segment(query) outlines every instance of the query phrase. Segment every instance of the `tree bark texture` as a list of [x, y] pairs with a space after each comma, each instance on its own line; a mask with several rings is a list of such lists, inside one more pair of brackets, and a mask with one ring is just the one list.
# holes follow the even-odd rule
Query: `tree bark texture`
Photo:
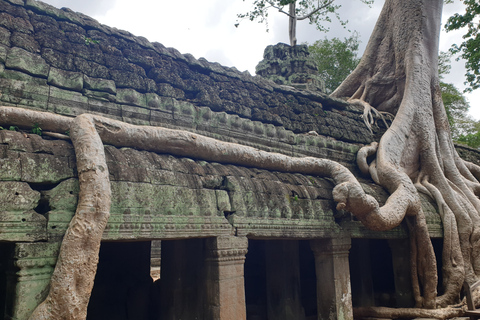
[[[360, 151], [357, 159], [361, 170], [369, 174], [375, 182], [385, 187], [391, 194], [385, 206], [380, 209], [383, 219], [375, 218], [367, 222], [375, 229], [389, 229], [392, 225], [386, 225], [384, 219], [398, 223], [406, 216], [411, 235], [412, 272], [415, 298], [418, 307], [431, 308], [442, 307], [458, 302], [460, 291], [464, 280], [473, 283], [480, 273], [480, 218], [479, 183], [477, 179], [479, 168], [471, 163], [466, 163], [458, 156], [452, 141], [446, 113], [442, 101], [438, 75], [438, 46], [443, 0], [386, 0], [385, 4], [360, 63], [353, 72], [331, 95], [338, 97], [348, 97], [351, 102], [367, 107], [367, 113], [374, 109], [383, 112], [387, 112], [395, 115], [394, 121], [378, 143], [373, 143]], [[442, 256], [443, 274], [443, 293], [437, 296], [437, 265], [417, 192], [425, 193], [437, 202], [444, 229], [444, 244]], [[375, 159], [367, 164], [367, 158], [375, 154]]]
[[290, 43], [291, 47], [296, 46], [297, 41], [296, 36], [296, 27], [297, 21], [296, 6], [296, 2], [294, 2], [289, 4], [289, 35]]

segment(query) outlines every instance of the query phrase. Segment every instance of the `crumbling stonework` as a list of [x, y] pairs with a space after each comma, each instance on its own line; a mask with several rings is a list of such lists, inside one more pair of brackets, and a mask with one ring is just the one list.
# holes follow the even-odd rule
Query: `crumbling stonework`
[[319, 77], [317, 65], [311, 57], [310, 59], [307, 45], [297, 45], [292, 47], [283, 43], [279, 43], [275, 45], [266, 46], [264, 53], [264, 59], [257, 64], [256, 71], [257, 74], [278, 84], [291, 86], [303, 90], [315, 91], [325, 93], [326, 91], [324, 81]]
[[[105, 145], [104, 149], [111, 183], [112, 201], [109, 220], [101, 240], [111, 242], [101, 246], [99, 268], [86, 319], [105, 319], [108, 314], [116, 319], [148, 319], [153, 316], [193, 319], [242, 319], [270, 313], [288, 317], [291, 308], [297, 317], [352, 319], [348, 251], [351, 245], [358, 250], [371, 250], [359, 240], [367, 239], [382, 244], [388, 239], [403, 242], [408, 236], [405, 224], [385, 233], [368, 230], [347, 212], [336, 209], [332, 196], [333, 183], [328, 179], [303, 174], [285, 173], [173, 155]], [[309, 156], [333, 160], [350, 169], [359, 179], [365, 192], [382, 204], [388, 193], [370, 180], [362, 178], [355, 164], [356, 153], [361, 145], [378, 138], [385, 128], [379, 122], [372, 133], [363, 125], [362, 110], [318, 92], [302, 91], [200, 59], [103, 25], [86, 16], [31, 0], [2, 0], [0, 6], [0, 104], [49, 112], [73, 117], [85, 113], [95, 114], [134, 124], [180, 129], [221, 140], [297, 157]], [[30, 134], [32, 124], [16, 131], [0, 130], [0, 270], [10, 275], [0, 279], [0, 308], [5, 309], [5, 319], [27, 319], [35, 307], [45, 298], [62, 238], [77, 208], [79, 188], [75, 153], [66, 131], [62, 139]], [[371, 280], [351, 290], [372, 303], [395, 303], [395, 297], [406, 296], [402, 306], [408, 306], [409, 287], [404, 285], [408, 261], [397, 243], [388, 243], [387, 248], [399, 266], [391, 277], [402, 284], [384, 289]], [[162, 240], [161, 278], [154, 283], [149, 280], [149, 253], [151, 240]], [[442, 238], [441, 220], [430, 198], [421, 197], [431, 237]], [[364, 257], [352, 256], [350, 262], [366, 273], [373, 271]], [[462, 156], [478, 163], [478, 151], [460, 148]], [[122, 263], [122, 254], [136, 256], [139, 263]], [[275, 303], [274, 288], [281, 288], [283, 304]], [[294, 283], [281, 282], [281, 274], [293, 275]], [[131, 296], [143, 297], [142, 301], [154, 301], [142, 304]], [[371, 247], [372, 254], [385, 247]], [[289, 302], [300, 295], [301, 302]], [[267, 256], [278, 263], [265, 262]], [[112, 273], [122, 280], [108, 278]], [[122, 265], [108, 264], [112, 259]]]

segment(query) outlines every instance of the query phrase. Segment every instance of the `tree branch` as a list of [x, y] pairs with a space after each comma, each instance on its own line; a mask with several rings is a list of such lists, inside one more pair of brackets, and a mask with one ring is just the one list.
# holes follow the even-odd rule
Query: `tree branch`
[[280, 12], [290, 17], [291, 18], [295, 18], [295, 16], [293, 16], [287, 12], [283, 10], [283, 5], [282, 7], [275, 5], [273, 1], [266, 0], [268, 1], [266, 2], [269, 3], [271, 7], [275, 8], [276, 9]]
[[333, 0], [331, 0], [325, 4], [324, 5], [319, 7], [310, 13], [306, 15], [301, 17], [297, 17], [297, 20], [302, 21], [300, 20], [304, 20], [308, 18], [309, 18], [320, 10], [325, 8], [327, 7], [335, 1]]

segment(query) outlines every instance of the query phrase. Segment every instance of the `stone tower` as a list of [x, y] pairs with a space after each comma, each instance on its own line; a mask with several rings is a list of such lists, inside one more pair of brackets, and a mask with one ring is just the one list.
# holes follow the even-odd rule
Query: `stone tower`
[[264, 58], [256, 67], [256, 73], [263, 77], [271, 80], [278, 84], [292, 86], [298, 89], [325, 92], [325, 84], [318, 74], [318, 69], [313, 59], [309, 55], [308, 49], [307, 45], [302, 45], [292, 46], [282, 43], [277, 43], [279, 44], [267, 46], [264, 52]]

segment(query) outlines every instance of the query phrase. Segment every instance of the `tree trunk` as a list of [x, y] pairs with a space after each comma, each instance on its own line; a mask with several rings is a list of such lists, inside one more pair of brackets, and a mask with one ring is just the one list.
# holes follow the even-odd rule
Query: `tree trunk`
[[36, 308], [30, 319], [34, 320], [61, 319], [65, 320], [86, 319], [88, 304], [92, 290], [97, 267], [101, 239], [110, 214], [110, 203], [111, 195], [108, 168], [106, 163], [103, 144], [97, 132], [92, 118], [88, 115], [81, 115], [71, 121], [70, 134], [76, 153], [80, 190], [76, 212], [64, 236], [55, 269], [51, 279], [50, 290], [46, 300]]
[[[415, 297], [418, 307], [432, 308], [457, 302], [464, 279], [470, 282], [475, 281], [480, 271], [479, 224], [480, 201], [477, 197], [480, 185], [469, 169], [478, 170], [473, 164], [466, 165], [456, 152], [451, 137], [448, 121], [441, 97], [438, 75], [438, 46], [443, 0], [386, 0], [385, 4], [361, 61], [356, 69], [331, 95], [338, 97], [348, 97], [351, 102], [396, 115], [391, 126], [382, 137], [378, 145], [369, 146], [359, 154], [358, 160], [363, 172], [370, 173], [375, 181], [389, 190], [391, 194], [385, 206], [380, 209], [385, 217], [369, 223], [381, 230], [389, 218], [399, 221], [407, 215], [410, 228], [412, 248], [412, 271]], [[443, 271], [443, 295], [437, 297], [437, 274], [435, 258], [419, 199], [418, 191], [425, 193], [437, 202], [444, 228]], [[368, 164], [366, 155], [376, 151], [376, 159]]]
[[296, 26], [297, 22], [296, 7], [296, 2], [294, 2], [289, 4], [289, 35], [290, 43], [291, 47], [296, 46], [297, 41], [296, 36]]
[[[415, 297], [418, 307], [434, 308], [456, 302], [464, 279], [472, 283], [480, 272], [480, 202], [477, 197], [480, 193], [480, 185], [474, 175], [479, 175], [480, 167], [462, 161], [454, 149], [440, 91], [437, 70], [438, 38], [440, 29], [442, 0], [387, 0], [361, 62], [356, 69], [332, 95], [342, 97], [347, 96], [355, 103], [395, 114], [395, 119], [381, 140], [362, 149], [357, 158], [362, 171], [371, 174], [374, 181], [387, 188], [391, 194], [385, 205], [380, 208], [374, 198], [365, 194], [357, 180], [346, 168], [331, 160], [310, 158], [295, 158], [209, 138], [192, 133], [155, 127], [136, 126], [97, 116], [81, 115], [75, 120], [57, 115], [16, 108], [0, 107], [0, 125], [26, 125], [36, 123], [45, 130], [65, 132], [70, 124], [76, 154], [81, 189], [77, 211], [64, 237], [58, 262], [51, 283], [49, 296], [34, 312], [31, 319], [85, 319], [87, 305], [95, 274], [102, 232], [108, 219], [110, 196], [107, 167], [104, 159], [102, 142], [117, 146], [126, 146], [207, 160], [288, 172], [296, 172], [331, 177], [336, 185], [332, 192], [338, 208], [350, 211], [367, 227], [374, 230], [387, 230], [396, 226], [406, 217], [411, 232], [412, 272]], [[437, 201], [444, 228], [444, 249], [443, 253], [444, 293], [437, 298], [437, 275], [435, 258], [418, 192], [423, 192]], [[426, 314], [407, 310], [399, 312], [381, 308], [381, 317], [394, 317], [401, 313], [401, 317], [415, 317]], [[376, 154], [374, 162], [366, 161]]]

